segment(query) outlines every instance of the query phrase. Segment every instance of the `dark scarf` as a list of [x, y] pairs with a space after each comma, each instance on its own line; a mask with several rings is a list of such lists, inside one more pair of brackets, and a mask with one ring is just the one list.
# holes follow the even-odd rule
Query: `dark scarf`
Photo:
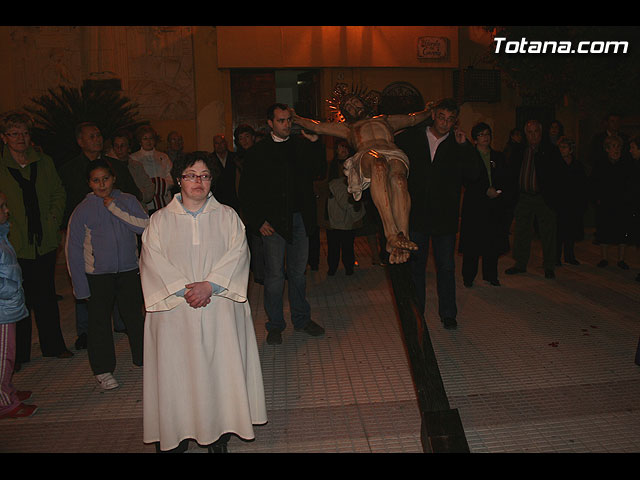
[[25, 211], [27, 219], [28, 233], [29, 244], [33, 245], [34, 237], [39, 247], [41, 245], [43, 234], [38, 199], [35, 186], [37, 177], [37, 163], [34, 162], [29, 165], [30, 171], [30, 180], [26, 180], [22, 175], [19, 170], [12, 168], [8, 168], [9, 171], [19, 185], [22, 190], [22, 194]]

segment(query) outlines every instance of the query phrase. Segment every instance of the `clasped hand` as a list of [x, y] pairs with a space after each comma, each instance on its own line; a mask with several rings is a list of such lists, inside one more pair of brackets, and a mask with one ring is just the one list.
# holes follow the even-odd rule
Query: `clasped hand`
[[209, 304], [211, 300], [211, 296], [213, 292], [212, 286], [209, 282], [205, 281], [203, 282], [196, 282], [185, 285], [186, 290], [184, 297], [187, 303], [193, 308], [198, 308], [203, 307]]

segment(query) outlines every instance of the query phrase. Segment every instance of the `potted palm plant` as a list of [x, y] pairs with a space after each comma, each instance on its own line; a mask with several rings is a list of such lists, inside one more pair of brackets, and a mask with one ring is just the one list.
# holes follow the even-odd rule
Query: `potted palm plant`
[[115, 131], [124, 129], [133, 132], [137, 127], [150, 122], [138, 120], [138, 105], [122, 94], [121, 90], [112, 88], [96, 88], [95, 84], [86, 82], [79, 88], [61, 86], [49, 89], [47, 94], [30, 99], [36, 105], [24, 107], [34, 118], [34, 126], [32, 130], [32, 138], [35, 144], [54, 159], [57, 167], [79, 154], [80, 150], [75, 137], [75, 128], [80, 122], [91, 121], [98, 125], [104, 138], [109, 138]]

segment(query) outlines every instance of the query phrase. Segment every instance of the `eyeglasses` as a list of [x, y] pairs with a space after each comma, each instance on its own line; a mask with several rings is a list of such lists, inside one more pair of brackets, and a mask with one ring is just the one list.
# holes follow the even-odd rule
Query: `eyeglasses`
[[207, 173], [199, 175], [191, 173], [187, 173], [189, 174], [185, 174], [181, 175], [182, 179], [192, 182], [196, 182], [196, 179], [200, 179], [203, 182], [212, 180], [212, 175]]
[[29, 137], [31, 133], [27, 132], [7, 132], [3, 135], [5, 135], [12, 138], [16, 138], [21, 136], [24, 137]]

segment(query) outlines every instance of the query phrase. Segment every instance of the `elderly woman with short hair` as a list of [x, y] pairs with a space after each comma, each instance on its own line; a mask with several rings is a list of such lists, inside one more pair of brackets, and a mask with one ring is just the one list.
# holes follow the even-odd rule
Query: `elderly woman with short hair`
[[[57, 249], [61, 240], [60, 227], [65, 205], [65, 192], [52, 159], [32, 146], [30, 131], [32, 126], [31, 118], [23, 112], [7, 112], [0, 119], [0, 136], [4, 144], [0, 160], [0, 190], [4, 192], [12, 209], [12, 224], [9, 240], [15, 249], [23, 275], [27, 307], [34, 312], [42, 356], [49, 357], [67, 358], [73, 355], [67, 348], [62, 334], [54, 281]], [[22, 363], [30, 361], [32, 328], [31, 318], [27, 317], [16, 324], [16, 368]]]
[[608, 265], [608, 246], [613, 245], [618, 245], [618, 267], [625, 270], [630, 269], [625, 260], [625, 248], [630, 240], [631, 222], [631, 212], [633, 185], [632, 166], [628, 158], [622, 153], [623, 141], [619, 136], [608, 136], [604, 142], [604, 147], [607, 157], [597, 162], [592, 173], [592, 181], [591, 190], [596, 209], [596, 223], [595, 240], [601, 247], [602, 260], [596, 266], [603, 268]]
[[172, 162], [167, 154], [156, 150], [158, 136], [155, 130], [151, 126], [143, 125], [137, 129], [135, 135], [137, 140], [140, 145], [140, 149], [130, 155], [129, 165], [135, 167], [137, 162], [142, 165], [146, 173], [153, 183], [155, 188], [154, 194], [152, 200], [146, 204], [148, 210], [150, 215], [159, 209], [167, 205], [171, 200], [171, 189], [173, 182], [171, 175]]

